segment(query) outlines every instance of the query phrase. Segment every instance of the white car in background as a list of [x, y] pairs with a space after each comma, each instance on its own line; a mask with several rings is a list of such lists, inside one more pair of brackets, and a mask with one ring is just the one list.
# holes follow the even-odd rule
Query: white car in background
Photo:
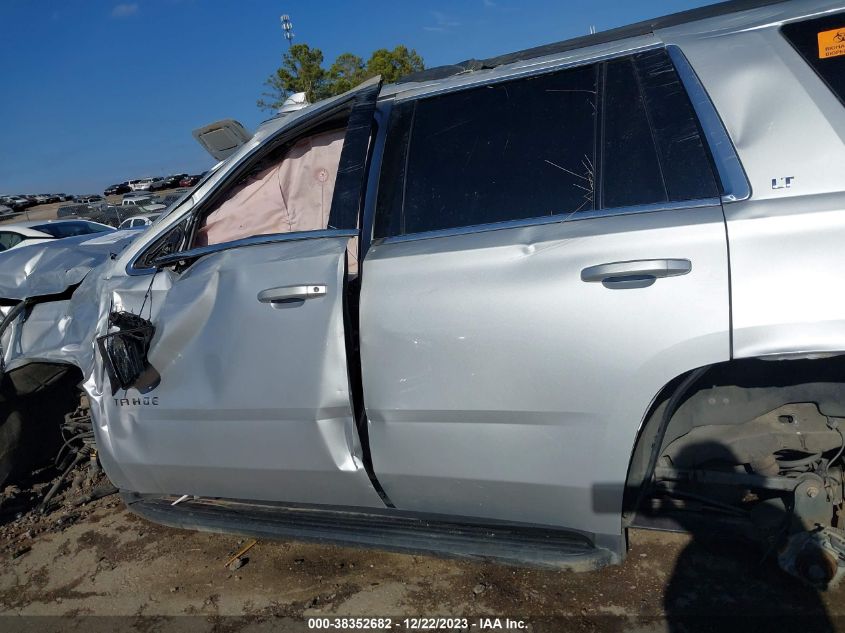
[[144, 191], [149, 190], [150, 186], [154, 180], [153, 178], [142, 178], [144, 179], [133, 180], [129, 180], [127, 184], [128, 184], [133, 191]]
[[152, 213], [154, 214], [140, 215], [131, 217], [126, 219], [118, 226], [118, 230], [133, 229], [143, 229], [153, 224], [153, 222], [162, 214], [158, 213]]
[[46, 221], [30, 221], [0, 226], [0, 253], [19, 247], [65, 238], [114, 231], [115, 229], [107, 225], [85, 220], [50, 220]]
[[121, 202], [121, 206], [141, 206], [153, 203], [155, 199], [155, 196], [148, 194], [141, 195], [140, 193], [133, 196], [126, 194]]

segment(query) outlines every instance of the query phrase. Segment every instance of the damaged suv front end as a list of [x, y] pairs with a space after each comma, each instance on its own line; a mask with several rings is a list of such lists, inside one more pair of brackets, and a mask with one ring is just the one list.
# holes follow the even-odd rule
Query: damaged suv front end
[[16, 249], [0, 255], [0, 483], [46, 457], [61, 444], [58, 421], [79, 402], [79, 385], [83, 377], [92, 376], [95, 361], [92, 343], [108, 312], [101, 313], [103, 288], [109, 267], [136, 236], [131, 232], [119, 231], [96, 237], [80, 236]]

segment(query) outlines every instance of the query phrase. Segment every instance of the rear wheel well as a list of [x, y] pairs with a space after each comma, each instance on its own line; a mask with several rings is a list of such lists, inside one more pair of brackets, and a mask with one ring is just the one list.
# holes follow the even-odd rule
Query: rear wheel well
[[703, 368], [701, 374], [676, 401], [662, 437], [658, 437], [670, 401], [692, 372], [675, 378], [659, 392], [645, 418], [633, 450], [626, 481], [623, 519], [626, 525], [630, 525], [641, 497], [641, 483], [650, 477], [649, 464], [654, 447], [660, 452], [672, 442], [697, 427], [707, 425], [735, 425], [750, 421], [785, 404], [811, 402], [817, 404], [822, 416], [845, 417], [845, 354], [821, 358], [804, 358], [784, 360], [767, 360], [760, 358], [733, 360]]

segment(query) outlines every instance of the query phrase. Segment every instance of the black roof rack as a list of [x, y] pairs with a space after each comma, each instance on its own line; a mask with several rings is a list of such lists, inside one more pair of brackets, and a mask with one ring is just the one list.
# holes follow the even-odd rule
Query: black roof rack
[[608, 43], [623, 39], [650, 34], [657, 30], [719, 16], [762, 7], [784, 3], [789, 0], [731, 0], [724, 2], [684, 11], [593, 34], [581, 36], [555, 43], [536, 47], [481, 60], [471, 59], [452, 65], [439, 66], [413, 73], [399, 79], [396, 83], [420, 82], [443, 79], [465, 71], [489, 69], [502, 65], [568, 51], [584, 47]]

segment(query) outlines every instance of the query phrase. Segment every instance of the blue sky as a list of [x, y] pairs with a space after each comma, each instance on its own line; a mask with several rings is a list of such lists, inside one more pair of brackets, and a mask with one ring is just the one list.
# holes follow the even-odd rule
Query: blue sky
[[269, 115], [255, 107], [265, 79], [278, 65], [286, 45], [280, 33], [279, 14], [290, 13], [297, 41], [323, 49], [327, 65], [340, 53], [348, 51], [366, 58], [373, 49], [404, 44], [417, 50], [429, 66], [495, 55], [587, 33], [591, 24], [600, 30], [705, 4], [707, 0], [469, 0], [445, 2], [318, 0], [0, 0], [0, 86], [0, 193], [93, 192], [129, 178], [206, 170], [212, 161], [191, 137], [192, 129], [221, 118], [233, 117], [252, 129]]

